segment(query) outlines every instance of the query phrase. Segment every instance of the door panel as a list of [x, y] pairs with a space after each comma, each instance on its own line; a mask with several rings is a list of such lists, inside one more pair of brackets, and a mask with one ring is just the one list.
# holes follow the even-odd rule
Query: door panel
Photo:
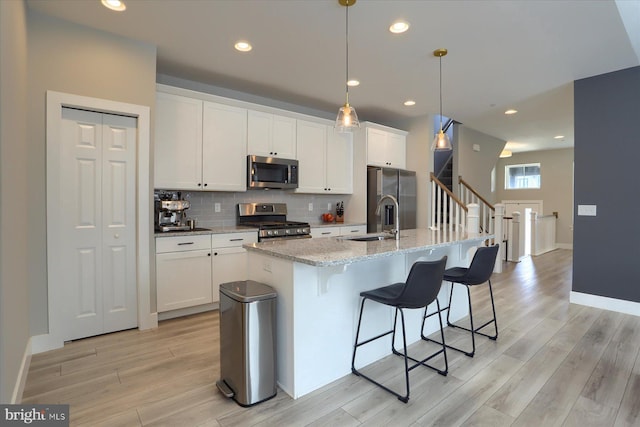
[[64, 340], [70, 340], [137, 326], [135, 246], [135, 197], [136, 119], [86, 111], [63, 108], [60, 153], [60, 200], [58, 213], [61, 239], [59, 245], [60, 274], [54, 286], [59, 290], [66, 305], [64, 313]]
[[137, 120], [129, 117], [104, 114], [103, 119], [103, 146], [102, 205], [103, 217], [102, 222], [103, 256], [103, 314], [104, 320], [103, 333], [136, 327], [137, 323], [136, 262], [135, 256], [136, 250], [135, 204], [136, 184], [135, 172]]

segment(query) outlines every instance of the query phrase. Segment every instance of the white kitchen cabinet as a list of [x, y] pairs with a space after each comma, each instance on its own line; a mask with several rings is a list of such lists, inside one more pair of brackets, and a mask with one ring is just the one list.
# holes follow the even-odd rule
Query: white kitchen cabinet
[[193, 236], [161, 237], [156, 239], [156, 277], [157, 299], [157, 312], [163, 312], [212, 302], [211, 235], [197, 235]]
[[311, 227], [311, 234], [312, 238], [325, 237], [333, 237], [353, 235], [361, 235], [367, 233], [367, 228], [365, 224], [359, 225], [355, 225], [341, 226], [338, 224], [333, 225], [329, 225], [320, 227]]
[[367, 232], [367, 226], [365, 225], [354, 225], [352, 226], [341, 226], [340, 229], [340, 235], [342, 236], [355, 235], [359, 235], [366, 234]]
[[344, 134], [336, 133], [332, 127], [321, 123], [298, 120], [297, 127], [297, 150], [299, 165], [299, 186], [296, 192], [301, 193], [326, 194], [330, 193], [341, 194], [351, 194], [353, 190], [353, 142], [350, 134]]
[[406, 132], [382, 129], [375, 127], [366, 126], [367, 152], [367, 165], [402, 169], [406, 169]]
[[324, 226], [322, 227], [311, 227], [310, 231], [312, 238], [329, 237], [333, 237], [340, 236], [340, 226]]
[[247, 110], [245, 109], [205, 101], [203, 109], [202, 176], [203, 189], [211, 191], [246, 191], [246, 168]]
[[202, 117], [203, 101], [177, 95], [158, 92], [156, 96], [155, 131], [154, 151], [155, 163], [155, 175], [154, 186], [158, 188], [171, 189], [194, 190], [201, 189], [198, 185], [202, 179]]
[[292, 118], [277, 115], [258, 111], [248, 110], [247, 135], [247, 140], [248, 154], [269, 157], [274, 157], [292, 159], [296, 159], [296, 120]]
[[247, 259], [246, 250], [241, 246], [244, 244], [257, 242], [257, 232], [230, 233], [213, 235], [211, 244], [212, 246], [212, 290], [213, 302], [219, 301], [219, 285], [224, 283], [243, 280], [247, 280]]
[[246, 160], [247, 110], [245, 109], [162, 92], [158, 92], [156, 101], [155, 158], [155, 188], [183, 190], [246, 191]]

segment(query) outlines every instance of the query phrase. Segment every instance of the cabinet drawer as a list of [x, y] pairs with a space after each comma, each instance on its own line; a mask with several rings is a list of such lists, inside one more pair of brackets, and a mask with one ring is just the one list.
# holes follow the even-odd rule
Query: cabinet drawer
[[229, 247], [240, 247], [244, 244], [257, 242], [257, 231], [252, 232], [232, 233], [228, 233], [216, 234], [212, 235], [211, 246], [212, 248]]
[[187, 251], [207, 249], [211, 249], [211, 235], [195, 235], [193, 236], [187, 236], [165, 237], [156, 238], [156, 253]]
[[356, 226], [346, 226], [340, 227], [340, 235], [344, 236], [346, 235], [365, 234], [367, 233], [367, 229], [366, 225], [360, 225]]

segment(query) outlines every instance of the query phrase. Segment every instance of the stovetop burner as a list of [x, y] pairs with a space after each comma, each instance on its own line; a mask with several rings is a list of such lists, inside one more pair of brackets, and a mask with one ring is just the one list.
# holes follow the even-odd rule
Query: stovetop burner
[[259, 241], [301, 238], [310, 238], [310, 225], [305, 222], [290, 221], [286, 220], [287, 209], [286, 204], [280, 203], [240, 203], [238, 206], [238, 224], [241, 225], [257, 227], [259, 230]]

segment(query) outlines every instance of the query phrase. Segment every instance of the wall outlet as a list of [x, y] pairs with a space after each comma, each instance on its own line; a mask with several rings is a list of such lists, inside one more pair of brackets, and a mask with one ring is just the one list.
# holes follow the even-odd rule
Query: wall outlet
[[308, 209], [310, 212], [313, 211], [313, 203], [309, 203], [308, 205]]
[[216, 213], [220, 213], [221, 211], [221, 204], [219, 203], [215, 203], [214, 206], [214, 210]]
[[330, 211], [331, 211], [332, 207], [331, 203], [329, 202], [327, 205], [327, 210]]
[[263, 270], [267, 272], [271, 272], [272, 270], [271, 262], [269, 260], [265, 260], [263, 264]]

